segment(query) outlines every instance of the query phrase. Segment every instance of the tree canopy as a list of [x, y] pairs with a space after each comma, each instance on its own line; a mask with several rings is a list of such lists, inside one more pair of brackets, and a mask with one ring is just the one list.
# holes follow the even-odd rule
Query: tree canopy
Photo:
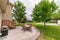
[[24, 11], [26, 10], [24, 4], [20, 3], [22, 2], [16, 1], [18, 2], [14, 2], [13, 11], [13, 16], [15, 19], [16, 20], [20, 23], [24, 21], [26, 12]]
[[53, 19], [58, 20], [60, 20], [60, 9], [56, 12], [58, 13], [53, 14], [52, 18], [53, 16]]
[[37, 4], [39, 5], [35, 5], [35, 8], [33, 10], [33, 15], [32, 13], [33, 20], [38, 22], [42, 21], [46, 22], [46, 20], [50, 19], [52, 15], [53, 11], [54, 13], [58, 7], [57, 6], [54, 2], [54, 0], [51, 2], [50, 2], [47, 0], [43, 0], [39, 3]]

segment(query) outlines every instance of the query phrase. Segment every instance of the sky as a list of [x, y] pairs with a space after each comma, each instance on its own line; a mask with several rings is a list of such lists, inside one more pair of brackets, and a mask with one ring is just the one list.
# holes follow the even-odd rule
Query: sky
[[[30, 14], [32, 14], [33, 9], [36, 3], [37, 4], [42, 0], [19, 0], [21, 2], [25, 5], [26, 9], [26, 14], [27, 12], [26, 16], [27, 14], [27, 19], [31, 20], [31, 18]], [[58, 5], [60, 9], [60, 0], [54, 0], [57, 5], [57, 7]], [[9, 0], [12, 4], [18, 0], [10, 0]], [[51, 1], [53, 0], [49, 0]]]

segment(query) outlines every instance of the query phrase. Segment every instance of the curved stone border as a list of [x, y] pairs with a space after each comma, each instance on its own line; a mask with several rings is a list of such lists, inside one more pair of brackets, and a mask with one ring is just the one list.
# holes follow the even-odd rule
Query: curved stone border
[[40, 31], [36, 28], [35, 28], [38, 33], [35, 38], [35, 40], [40, 36]]
[[28, 40], [28, 39], [31, 40], [38, 40], [36, 39], [40, 36], [40, 32], [37, 28], [33, 27], [36, 31], [38, 33], [36, 35], [27, 39], [25, 39], [23, 40]]

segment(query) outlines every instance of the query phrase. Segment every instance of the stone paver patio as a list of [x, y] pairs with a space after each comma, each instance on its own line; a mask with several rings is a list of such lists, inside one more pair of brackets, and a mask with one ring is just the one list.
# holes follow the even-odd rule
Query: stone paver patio
[[27, 32], [29, 31], [24, 32], [22, 29], [21, 31], [22, 27], [18, 27], [15, 29], [9, 30], [9, 32], [8, 36], [7, 36], [0, 38], [0, 40], [36, 40], [40, 34], [40, 32], [35, 28], [33, 26], [32, 31], [33, 32]]

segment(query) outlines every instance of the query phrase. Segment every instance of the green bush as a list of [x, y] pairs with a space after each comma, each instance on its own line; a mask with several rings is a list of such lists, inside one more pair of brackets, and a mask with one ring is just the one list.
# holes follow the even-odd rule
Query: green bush
[[15, 25], [17, 26], [21, 26], [21, 23], [19, 24], [19, 23]]

